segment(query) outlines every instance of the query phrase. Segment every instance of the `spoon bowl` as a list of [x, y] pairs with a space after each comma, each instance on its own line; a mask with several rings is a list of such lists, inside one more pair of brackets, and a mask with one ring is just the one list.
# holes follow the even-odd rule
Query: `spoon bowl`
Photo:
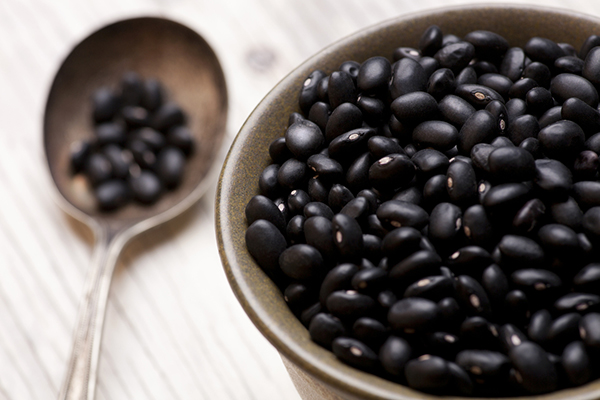
[[[78, 44], [66, 58], [57, 72], [49, 93], [44, 116], [43, 144], [50, 174], [57, 187], [56, 199], [62, 209], [91, 228], [96, 240], [94, 253], [84, 297], [80, 307], [71, 360], [60, 399], [94, 399], [96, 370], [100, 350], [101, 334], [110, 282], [116, 261], [122, 249], [133, 236], [168, 220], [183, 212], [198, 200], [213, 181], [208, 176], [215, 176], [213, 165], [224, 137], [227, 114], [227, 93], [224, 74], [213, 50], [199, 34], [181, 24], [161, 18], [143, 17], [116, 22], [95, 32]], [[83, 178], [72, 173], [70, 166], [70, 145], [79, 140], [90, 140], [93, 136], [92, 93], [101, 86], [117, 89], [123, 74], [128, 71], [136, 71], [143, 79], [154, 78], [161, 82], [166, 91], [166, 97], [179, 105], [186, 115], [186, 123], [193, 135], [196, 147], [186, 163], [183, 179], [177, 189], [164, 193], [155, 204], [146, 205], [131, 203], [115, 211], [103, 211], [99, 209], [90, 189]]]

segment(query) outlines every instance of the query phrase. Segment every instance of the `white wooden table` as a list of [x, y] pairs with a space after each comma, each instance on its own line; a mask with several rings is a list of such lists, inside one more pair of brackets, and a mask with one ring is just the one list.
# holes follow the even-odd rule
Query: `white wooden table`
[[[48, 195], [52, 184], [46, 170], [41, 138], [43, 110], [53, 76], [65, 56], [78, 41], [105, 24], [132, 16], [157, 15], [177, 20], [200, 32], [214, 48], [222, 63], [228, 83], [230, 103], [226, 148], [255, 105], [285, 74], [321, 48], [361, 28], [398, 15], [441, 6], [478, 2], [459, 0], [43, 0], [1, 0], [0, 5], [0, 399], [55, 399], [65, 372], [77, 310], [91, 253], [92, 237], [88, 230], [62, 213]], [[208, 400], [235, 399], [299, 399], [275, 349], [257, 331], [241, 309], [226, 280], [216, 248], [213, 205], [215, 192], [214, 188], [185, 216], [135, 239], [124, 252], [117, 267], [109, 300], [98, 382], [97, 399], [204, 399]], [[600, 3], [596, 0], [531, 0], [527, 3], [566, 8], [600, 17]]]

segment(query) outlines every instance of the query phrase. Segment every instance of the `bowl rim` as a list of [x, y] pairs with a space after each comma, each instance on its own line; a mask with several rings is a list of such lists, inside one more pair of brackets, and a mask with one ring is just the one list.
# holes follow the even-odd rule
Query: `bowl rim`
[[[294, 81], [305, 78], [315, 68], [314, 64], [337, 51], [379, 31], [420, 18], [435, 18], [448, 13], [512, 11], [527, 12], [568, 19], [573, 21], [580, 19], [600, 27], [600, 18], [560, 8], [504, 3], [492, 4], [473, 4], [434, 8], [397, 16], [359, 30], [332, 43], [304, 61], [277, 83], [257, 105], [241, 127], [228, 152], [219, 177], [215, 203], [215, 224], [219, 254], [228, 280], [235, 295], [252, 322], [281, 355], [310, 376], [339, 394], [359, 398], [397, 400], [438, 399], [439, 397], [416, 391], [408, 387], [350, 367], [338, 361], [332, 353], [311, 341], [307, 333], [300, 339], [292, 337], [291, 332], [299, 327], [305, 329], [288, 308], [287, 312], [296, 321], [291, 323], [280, 319], [266, 309], [273, 304], [267, 299], [259, 299], [252, 287], [252, 281], [241, 263], [248, 262], [252, 269], [272, 284], [244, 247], [237, 247], [232, 235], [240, 225], [240, 219], [247, 227], [244, 215], [231, 215], [232, 206], [236, 201], [247, 200], [258, 191], [257, 184], [253, 193], [239, 192], [232, 186], [234, 173], [239, 173], [236, 161], [248, 146], [248, 138], [255, 130], [256, 123], [269, 109]], [[538, 400], [600, 400], [600, 379], [582, 386], [536, 396], [502, 398], [487, 398], [479, 400], [530, 400], [534, 397]], [[444, 397], [449, 400], [478, 400], [472, 397]], [[280, 291], [275, 287], [280, 296], [279, 301], [287, 308]]]

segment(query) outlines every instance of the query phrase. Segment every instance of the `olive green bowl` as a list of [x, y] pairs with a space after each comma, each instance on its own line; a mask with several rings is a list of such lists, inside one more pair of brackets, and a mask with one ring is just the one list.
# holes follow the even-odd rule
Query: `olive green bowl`
[[[298, 100], [299, 88], [312, 70], [321, 69], [327, 73], [334, 71], [346, 60], [363, 61], [375, 55], [391, 56], [395, 48], [401, 46], [417, 47], [422, 32], [433, 23], [440, 26], [443, 32], [461, 36], [473, 30], [491, 30], [504, 36], [512, 46], [523, 46], [530, 37], [538, 36], [572, 44], [578, 49], [590, 34], [600, 34], [600, 20], [587, 16], [566, 11], [526, 6], [500, 5], [483, 5], [440, 9], [404, 16], [384, 22], [348, 37], [322, 50], [289, 74], [263, 99], [246, 121], [232, 145], [221, 172], [216, 201], [216, 228], [220, 255], [232, 289], [251, 320], [279, 352], [302, 399], [390, 399], [399, 400], [436, 398], [350, 367], [338, 361], [332, 353], [312, 342], [306, 329], [289, 310], [280, 291], [266, 276], [246, 250], [244, 234], [247, 227], [244, 210], [249, 199], [258, 193], [258, 179], [261, 172], [270, 162], [268, 147], [272, 140], [284, 134], [290, 113], [299, 111]], [[600, 380], [584, 386], [535, 397], [540, 400], [600, 400]]]

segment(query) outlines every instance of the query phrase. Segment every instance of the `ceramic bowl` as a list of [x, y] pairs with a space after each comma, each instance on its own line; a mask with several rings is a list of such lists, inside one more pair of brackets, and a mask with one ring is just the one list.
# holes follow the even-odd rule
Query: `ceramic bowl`
[[[266, 276], [246, 250], [244, 235], [247, 227], [244, 210], [249, 199], [258, 193], [258, 178], [261, 172], [270, 162], [268, 147], [272, 140], [284, 134], [290, 113], [299, 111], [298, 101], [299, 87], [312, 70], [319, 69], [329, 73], [337, 69], [343, 61], [350, 60], [361, 62], [375, 55], [391, 56], [394, 49], [399, 46], [417, 47], [422, 32], [433, 23], [440, 26], [443, 32], [461, 36], [473, 30], [491, 30], [504, 36], [512, 46], [522, 46], [533, 36], [547, 37], [558, 42], [570, 43], [578, 49], [588, 35], [600, 33], [600, 20], [568, 11], [525, 6], [501, 5], [478, 5], [433, 10], [392, 19], [354, 34], [322, 50], [289, 74], [261, 101], [242, 127], [231, 147], [221, 173], [216, 202], [216, 225], [220, 255], [231, 286], [241, 304], [255, 325], [280, 353], [296, 387], [303, 399], [383, 399], [394, 400], [435, 399], [439, 397], [427, 395], [348, 366], [338, 361], [332, 353], [312, 342], [307, 330], [289, 310], [280, 291]], [[539, 400], [600, 400], [600, 380], [583, 386], [544, 395], [527, 397]]]

